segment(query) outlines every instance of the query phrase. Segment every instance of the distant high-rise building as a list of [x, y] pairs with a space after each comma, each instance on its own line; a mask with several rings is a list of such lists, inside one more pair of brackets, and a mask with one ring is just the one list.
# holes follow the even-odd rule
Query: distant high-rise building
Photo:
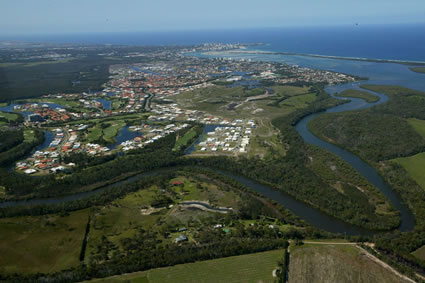
[[45, 120], [41, 115], [37, 114], [32, 114], [28, 116], [28, 121], [31, 122], [44, 122]]

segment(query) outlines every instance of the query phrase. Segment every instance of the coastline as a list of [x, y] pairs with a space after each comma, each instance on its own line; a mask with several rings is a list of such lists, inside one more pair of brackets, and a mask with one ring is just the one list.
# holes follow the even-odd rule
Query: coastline
[[[225, 51], [230, 54], [242, 54], [265, 55], [275, 55], [298, 56], [311, 57], [318, 58], [333, 59], [337, 60], [358, 61], [366, 62], [383, 63], [392, 63], [413, 66], [425, 66], [425, 61], [396, 60], [394, 59], [376, 59], [372, 58], [352, 57], [335, 56], [329, 55], [311, 54], [305, 53], [283, 52], [264, 51], [258, 50], [245, 50], [240, 49], [236, 50]], [[211, 55], [218, 55], [223, 52], [217, 51], [213, 51], [211, 52], [205, 52], [202, 54]]]

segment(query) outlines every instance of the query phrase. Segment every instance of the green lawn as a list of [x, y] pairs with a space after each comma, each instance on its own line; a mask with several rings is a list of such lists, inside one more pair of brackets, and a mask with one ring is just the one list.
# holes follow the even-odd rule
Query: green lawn
[[425, 138], [425, 121], [423, 120], [416, 119], [414, 118], [409, 118], [408, 121], [409, 125], [413, 127], [421, 136]]
[[134, 282], [176, 282], [232, 282], [274, 282], [274, 278], [272, 275], [273, 270], [277, 267], [277, 262], [282, 256], [283, 250], [272, 251], [224, 258], [191, 263], [141, 272], [120, 276], [116, 276], [105, 279], [92, 280], [91, 282], [123, 282], [127, 281]]
[[340, 93], [335, 96], [344, 97], [360, 98], [365, 100], [370, 103], [374, 102], [379, 101], [379, 97], [372, 94], [368, 92], [364, 91], [357, 90], [353, 89], [347, 89]]
[[107, 126], [104, 128], [102, 128], [102, 123], [98, 123], [93, 127], [88, 129], [87, 141], [90, 142], [94, 142], [102, 138], [107, 142], [109, 143], [113, 143], [115, 137], [118, 133], [120, 129], [126, 125], [126, 123], [122, 120], [116, 120], [114, 121], [103, 122], [103, 124]]
[[394, 161], [402, 165], [404, 168], [409, 174], [421, 187], [425, 189], [425, 152], [408, 157], [404, 158], [400, 158], [394, 159]]
[[69, 216], [62, 217], [54, 215], [50, 215], [35, 217], [20, 217], [0, 219], [0, 265], [3, 270], [9, 272], [53, 272], [79, 265], [79, 256], [88, 218], [89, 209], [72, 212]]
[[127, 124], [123, 121], [121, 121], [117, 120], [117, 121], [111, 123], [110, 126], [104, 129], [103, 130], [103, 136], [106, 142], [112, 143], [114, 142], [114, 138], [118, 133], [120, 129], [126, 125]]
[[102, 136], [102, 129], [100, 128], [100, 124], [96, 124], [94, 127], [90, 128], [89, 127], [87, 138], [88, 142], [93, 142], [99, 140]]

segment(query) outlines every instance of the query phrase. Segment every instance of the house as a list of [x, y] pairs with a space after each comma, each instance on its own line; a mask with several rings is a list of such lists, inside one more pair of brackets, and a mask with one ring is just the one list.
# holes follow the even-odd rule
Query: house
[[188, 240], [187, 236], [183, 235], [178, 236], [180, 237], [175, 238], [175, 243], [179, 243], [181, 242], [188, 241]]
[[180, 186], [185, 184], [181, 181], [173, 181], [172, 184], [174, 186]]

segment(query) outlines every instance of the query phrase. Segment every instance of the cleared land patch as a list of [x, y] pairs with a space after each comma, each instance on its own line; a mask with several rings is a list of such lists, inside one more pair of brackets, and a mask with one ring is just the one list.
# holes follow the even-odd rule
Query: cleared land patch
[[363, 251], [352, 245], [327, 245], [305, 244], [301, 246], [291, 247], [289, 273], [289, 283], [308, 282], [363, 282], [367, 283], [374, 282], [403, 282], [399, 277], [393, 274], [380, 265], [368, 258]]

